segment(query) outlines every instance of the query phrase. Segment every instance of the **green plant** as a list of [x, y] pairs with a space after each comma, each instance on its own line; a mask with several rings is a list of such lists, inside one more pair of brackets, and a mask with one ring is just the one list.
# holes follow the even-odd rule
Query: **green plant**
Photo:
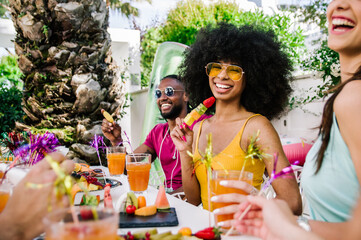
[[19, 121], [23, 118], [24, 113], [21, 106], [22, 98], [22, 90], [23, 84], [20, 78], [22, 75], [17, 63], [17, 57], [13, 55], [9, 55], [7, 56], [3, 56], [0, 61], [0, 119], [0, 132], [7, 132], [12, 130], [15, 125], [15, 121]]
[[304, 38], [300, 28], [293, 29], [291, 18], [286, 13], [269, 16], [260, 11], [252, 12], [244, 12], [240, 11], [238, 5], [233, 2], [220, 1], [206, 5], [200, 0], [194, 1], [179, 1], [175, 9], [169, 12], [166, 22], [160, 26], [151, 28], [144, 36], [141, 43], [142, 53], [141, 59], [142, 73], [142, 86], [148, 86], [153, 60], [157, 48], [163, 41], [170, 41], [179, 42], [190, 46], [194, 41], [197, 33], [199, 29], [209, 24], [214, 24], [221, 21], [225, 22], [229, 22], [239, 26], [247, 24], [253, 24], [260, 28], [268, 30], [272, 29], [284, 46], [283, 50], [290, 56], [295, 64], [299, 63], [299, 57], [304, 50]]
[[23, 85], [22, 81], [20, 79], [22, 75], [22, 73], [18, 66], [17, 60], [17, 56], [13, 55], [7, 55], [9, 56], [5, 56], [1, 57], [0, 64], [0, 84], [17, 87], [18, 89], [22, 89]]
[[0, 128], [0, 132], [8, 132], [12, 130], [15, 126], [15, 122], [17, 121], [21, 121], [22, 118], [24, 114], [21, 104], [22, 100], [22, 93], [18, 88], [14, 87], [9, 87], [11, 88], [6, 87], [2, 84], [0, 84], [0, 123], [1, 121]]

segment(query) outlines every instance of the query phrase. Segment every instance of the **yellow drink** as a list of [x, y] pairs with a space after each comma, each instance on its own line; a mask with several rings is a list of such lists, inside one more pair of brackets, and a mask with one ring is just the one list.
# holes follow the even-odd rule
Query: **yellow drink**
[[109, 153], [107, 154], [108, 166], [110, 175], [120, 175], [124, 173], [125, 161], [125, 159], [126, 153]]
[[151, 165], [149, 162], [134, 162], [132, 163], [127, 163], [127, 170], [129, 186], [130, 186], [130, 190], [137, 192], [145, 191], [147, 189], [149, 180], [149, 176]]
[[[80, 213], [80, 208], [89, 209], [91, 208], [85, 206], [81, 207], [73, 207], [74, 214], [72, 216], [71, 209], [58, 209], [51, 212], [44, 218], [44, 223], [46, 228], [45, 235], [45, 240], [100, 240], [98, 239], [107, 240], [117, 240], [118, 218], [118, 214], [114, 210], [105, 208], [95, 208], [99, 219], [89, 219], [83, 220]], [[78, 222], [74, 222], [73, 216], [76, 216], [78, 218]]]
[[11, 193], [7, 192], [0, 191], [0, 213], [2, 212], [5, 207], [7, 203], [9, 198], [10, 198], [10, 194]]
[[[235, 180], [244, 181], [252, 185], [253, 174], [249, 172], [243, 171], [244, 172], [233, 170], [227, 170], [229, 171], [221, 170], [214, 170], [212, 179], [210, 183], [211, 191], [211, 197], [223, 194], [236, 193], [244, 195], [248, 194], [242, 190], [234, 188], [227, 187], [220, 185], [220, 181], [225, 180]], [[215, 214], [215, 220], [216, 226], [220, 222], [233, 219], [233, 214]], [[239, 204], [237, 203], [228, 203], [216, 202], [212, 202], [212, 211], [219, 208], [234, 204]]]

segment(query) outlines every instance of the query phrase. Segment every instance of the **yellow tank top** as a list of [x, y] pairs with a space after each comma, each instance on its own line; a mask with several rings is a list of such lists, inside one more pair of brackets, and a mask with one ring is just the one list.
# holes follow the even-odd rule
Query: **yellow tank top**
[[[240, 146], [240, 143], [244, 129], [248, 121], [253, 117], [260, 115], [261, 114], [254, 114], [247, 119], [241, 129], [234, 138], [231, 142], [224, 150], [213, 157], [212, 165], [212, 169], [216, 170], [220, 169], [235, 170], [242, 170], [246, 153], [242, 149]], [[198, 147], [200, 134], [204, 120], [200, 122], [198, 134], [197, 134], [195, 150], [193, 157], [193, 161], [195, 169], [195, 173], [199, 183], [201, 192], [201, 197], [203, 208], [209, 210], [208, 205], [208, 193], [207, 174], [205, 165], [199, 161], [201, 158]], [[253, 186], [259, 190], [263, 181], [263, 175], [265, 168], [265, 164], [261, 161], [255, 161], [253, 165], [251, 161], [246, 161], [244, 170], [248, 171], [253, 173]]]

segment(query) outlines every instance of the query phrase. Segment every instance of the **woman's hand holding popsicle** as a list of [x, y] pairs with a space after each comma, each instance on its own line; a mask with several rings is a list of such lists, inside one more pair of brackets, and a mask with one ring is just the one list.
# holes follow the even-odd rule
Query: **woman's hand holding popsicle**
[[173, 129], [170, 134], [174, 143], [176, 147], [180, 153], [187, 151], [193, 152], [192, 151], [193, 135], [193, 131], [188, 128], [187, 126], [183, 126], [183, 119], [177, 118], [176, 121], [176, 125]]

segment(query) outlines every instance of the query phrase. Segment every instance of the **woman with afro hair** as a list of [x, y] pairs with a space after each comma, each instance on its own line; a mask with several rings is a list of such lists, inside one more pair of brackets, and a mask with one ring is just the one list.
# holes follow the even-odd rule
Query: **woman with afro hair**
[[[185, 53], [185, 59], [181, 66], [181, 76], [190, 100], [191, 105], [195, 106], [213, 95], [216, 99], [215, 106], [210, 110], [214, 112], [214, 116], [196, 124], [192, 131], [188, 128], [181, 127], [183, 119], [177, 118], [177, 125], [171, 133], [172, 138], [181, 155], [182, 175], [183, 187], [188, 201], [196, 206], [202, 203], [204, 208], [211, 210], [208, 206], [208, 189], [205, 164], [199, 164], [199, 160], [207, 145], [207, 135], [211, 133], [213, 140], [213, 156], [212, 169], [240, 170], [245, 166], [244, 170], [253, 173], [253, 186], [241, 181], [228, 181], [226, 186], [240, 188], [249, 193], [254, 192], [255, 188], [259, 190], [262, 183], [265, 168], [270, 176], [273, 169], [273, 153], [279, 154], [276, 172], [290, 165], [283, 151], [279, 137], [270, 120], [280, 115], [288, 103], [288, 98], [292, 90], [289, 84], [292, 68], [291, 63], [286, 54], [281, 51], [281, 44], [277, 41], [273, 32], [261, 30], [251, 26], [245, 26], [237, 27], [228, 23], [219, 23], [215, 25], [210, 25], [200, 30], [194, 43]], [[273, 182], [273, 187], [278, 198], [283, 199], [287, 202], [294, 213], [301, 214], [302, 210], [300, 193], [296, 180], [292, 178], [284, 178]], [[266, 154], [263, 160], [245, 161], [246, 150], [250, 140], [259, 130], [259, 145]], [[224, 202], [243, 202], [246, 196], [238, 194], [230, 194], [213, 197], [211, 201]], [[215, 214], [234, 213], [238, 209], [237, 204], [215, 210]], [[193, 160], [186, 152], [193, 152]], [[196, 177], [192, 177], [194, 169]], [[225, 221], [225, 225], [231, 224]]]

